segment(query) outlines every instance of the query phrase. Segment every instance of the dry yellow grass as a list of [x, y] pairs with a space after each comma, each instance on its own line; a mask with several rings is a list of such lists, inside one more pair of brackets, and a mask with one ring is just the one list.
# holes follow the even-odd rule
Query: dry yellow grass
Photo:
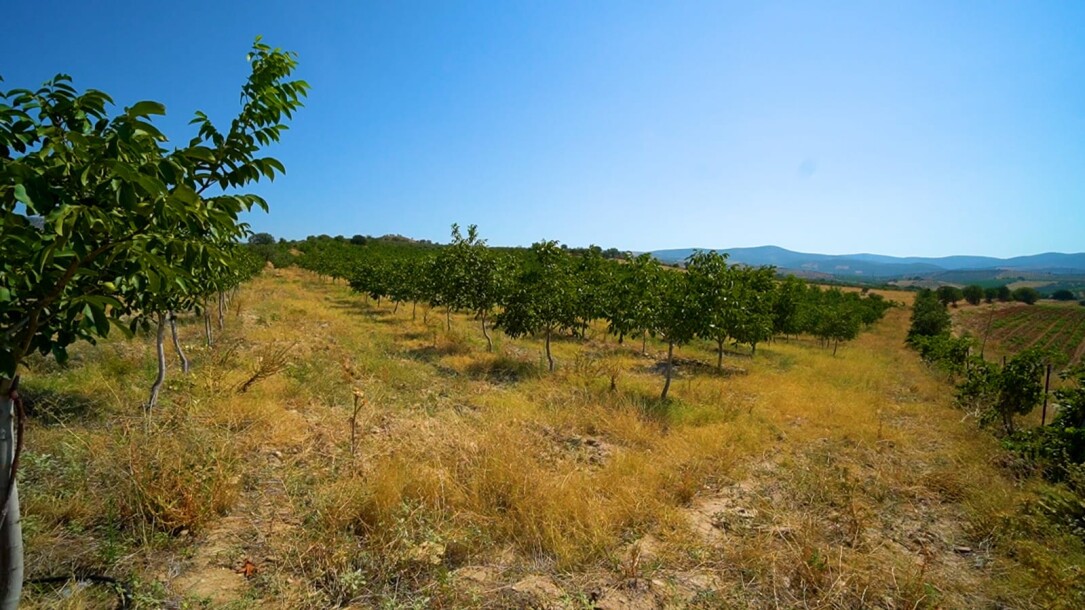
[[[589, 341], [555, 341], [556, 374], [542, 372], [541, 342], [497, 337], [490, 355], [475, 321], [458, 315], [446, 333], [443, 311], [412, 321], [410, 309], [367, 304], [346, 289], [295, 270], [269, 271], [243, 289], [217, 348], [201, 348], [198, 324], [180, 329], [193, 354], [194, 374], [184, 378], [173, 370], [161, 409], [146, 422], [137, 408], [152, 374], [147, 340], [82, 347], [67, 370], [39, 362], [26, 377], [30, 394], [47, 397], [30, 428], [24, 489], [30, 576], [86, 569], [134, 580], [140, 608], [176, 604], [262, 608], [393, 607], [793, 607], [832, 608], [1081, 607], [1083, 543], [1050, 524], [1034, 507], [1046, 488], [1032, 479], [1014, 479], [997, 444], [950, 407], [949, 387], [902, 347], [908, 312], [900, 308], [833, 357], [810, 340], [779, 341], [759, 348], [757, 355], [728, 354], [724, 376], [713, 372], [711, 345], [685, 346], [671, 403], [658, 403], [660, 345], [648, 341], [649, 357], [639, 355], [639, 339], [620, 346], [595, 328]], [[291, 345], [288, 368], [237, 395], [260, 356]], [[66, 599], [37, 589], [28, 595], [28, 607], [95, 607], [87, 594]], [[350, 451], [355, 389], [366, 397], [355, 418], [356, 451]]]

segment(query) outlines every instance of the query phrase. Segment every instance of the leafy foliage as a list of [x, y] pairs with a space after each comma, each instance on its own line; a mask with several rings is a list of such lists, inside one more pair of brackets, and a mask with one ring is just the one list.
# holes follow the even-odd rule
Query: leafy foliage
[[914, 343], [918, 337], [931, 337], [948, 334], [951, 324], [951, 320], [945, 305], [934, 292], [924, 289], [917, 293], [913, 305], [910, 327], [907, 336], [908, 343]]
[[97, 90], [76, 91], [69, 76], [59, 75], [37, 90], [15, 89], [0, 94], [0, 210], [4, 239], [0, 241], [0, 323], [6, 329], [0, 339], [0, 377], [11, 377], [29, 353], [51, 354], [63, 362], [68, 345], [77, 340], [105, 336], [122, 315], [170, 306], [193, 295], [197, 283], [232, 264], [232, 244], [248, 233], [238, 214], [256, 207], [267, 209], [266, 202], [254, 194], [229, 192], [264, 177], [272, 179], [285, 168], [274, 158], [257, 156], [260, 147], [278, 140], [289, 118], [309, 89], [304, 81], [286, 81], [297, 63], [294, 54], [269, 47], [258, 40], [248, 57], [252, 72], [242, 89], [243, 109], [224, 134], [202, 113], [196, 112], [197, 135], [184, 148], [166, 149], [167, 139], [152, 123], [152, 117], [166, 113], [163, 105], [143, 100], [110, 117], [111, 97]]
[[1034, 288], [1025, 286], [1027, 287], [1020, 287], [1012, 291], [1012, 299], [1015, 301], [1022, 302], [1029, 305], [1035, 304], [1039, 300], [1040, 296], [1039, 292]]

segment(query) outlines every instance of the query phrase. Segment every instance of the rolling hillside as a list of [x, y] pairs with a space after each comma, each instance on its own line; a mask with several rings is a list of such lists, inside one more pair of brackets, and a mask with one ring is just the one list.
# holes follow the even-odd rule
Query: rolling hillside
[[[761, 246], [749, 248], [718, 249], [729, 254], [732, 262], [755, 266], [772, 265], [783, 271], [810, 277], [830, 277], [839, 279], [887, 281], [901, 279], [928, 279], [941, 283], [957, 283], [950, 278], [963, 272], [981, 282], [1003, 278], [1063, 280], [1085, 275], [1085, 253], [1048, 253], [1003, 259], [975, 256], [953, 256], [936, 258], [916, 257], [896, 257], [865, 253], [841, 255], [796, 252], [775, 246]], [[698, 249], [684, 248], [652, 251], [654, 256], [665, 263], [679, 263]], [[938, 279], [942, 274], [948, 274], [950, 279]]]

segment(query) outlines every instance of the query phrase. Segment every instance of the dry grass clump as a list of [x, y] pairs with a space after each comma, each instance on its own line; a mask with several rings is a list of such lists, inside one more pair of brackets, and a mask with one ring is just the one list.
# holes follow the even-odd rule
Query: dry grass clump
[[241, 456], [235, 443], [224, 435], [211, 435], [199, 426], [152, 424], [148, 430], [138, 425], [120, 431], [116, 448], [128, 457], [117, 469], [116, 464], [102, 465], [104, 482], [112, 492], [118, 520], [134, 527], [149, 527], [169, 534], [187, 530], [198, 533], [215, 518], [226, 514], [238, 498], [241, 482]]

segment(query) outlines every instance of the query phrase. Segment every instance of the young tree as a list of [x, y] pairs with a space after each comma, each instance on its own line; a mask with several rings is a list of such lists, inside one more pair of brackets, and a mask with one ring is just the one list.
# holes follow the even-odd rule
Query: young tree
[[613, 294], [610, 289], [615, 265], [603, 257], [602, 250], [599, 246], [591, 245], [574, 258], [573, 270], [576, 280], [576, 316], [577, 320], [574, 330], [577, 335], [583, 336], [593, 320], [606, 318], [608, 311], [614, 306], [611, 302]]
[[501, 299], [504, 286], [502, 268], [497, 257], [487, 248], [485, 240], [479, 239], [476, 225], [469, 225], [467, 237], [462, 236], [458, 224], [452, 224], [452, 242], [437, 256], [444, 271], [444, 284], [446, 288], [446, 303], [450, 308], [468, 310], [480, 317], [483, 334], [487, 342], [487, 351], [492, 351], [493, 344], [487, 329], [487, 317]]
[[700, 321], [698, 335], [717, 344], [717, 370], [722, 371], [724, 344], [739, 327], [744, 303], [740, 301], [739, 272], [737, 268], [727, 266], [727, 254], [710, 250], [696, 252], [686, 259], [686, 269], [694, 300], [699, 307], [695, 315]]
[[957, 400], [959, 404], [979, 411], [981, 423], [989, 423], [996, 420], [1001, 422], [1005, 434], [1012, 435], [1015, 431], [1014, 416], [1029, 414], [1042, 400], [1043, 392], [1042, 373], [1045, 367], [1045, 354], [1040, 350], [1031, 348], [1016, 355], [1001, 367], [977, 357], [971, 360], [966, 378], [958, 387]]
[[1014, 301], [1022, 302], [1028, 305], [1034, 305], [1040, 298], [1039, 292], [1035, 288], [1029, 287], [1020, 287], [1012, 291], [1012, 297]]
[[[615, 271], [609, 286], [611, 294], [608, 300], [610, 307], [607, 317], [610, 332], [619, 335], [619, 344], [623, 343], [625, 337], [639, 333], [646, 336], [658, 306], [658, 292], [655, 288], [658, 281], [658, 276], [662, 271], [657, 260], [648, 252], [631, 260], [625, 265], [619, 265]], [[642, 342], [642, 354], [645, 346]]]
[[801, 314], [803, 303], [807, 298], [807, 287], [806, 283], [792, 275], [788, 275], [777, 287], [776, 294], [773, 304], [773, 331], [777, 334], [782, 334], [786, 337], [790, 335], [797, 335], [803, 331], [803, 322]]
[[577, 323], [576, 300], [576, 284], [572, 272], [569, 257], [555, 241], [544, 241], [533, 244], [527, 258], [511, 283], [503, 303], [503, 309], [496, 317], [496, 324], [512, 337], [543, 333], [545, 342], [545, 353], [550, 371], [554, 371], [554, 362], [551, 351], [551, 339], [555, 332], [564, 329], [570, 329]]
[[939, 300], [944, 306], [951, 306], [956, 307], [957, 302], [964, 298], [962, 290], [956, 286], [945, 285], [938, 287], [936, 293]]
[[660, 399], [666, 401], [673, 376], [673, 357], [674, 347], [686, 344], [703, 330], [703, 321], [698, 318], [702, 308], [698, 301], [699, 297], [689, 274], [675, 271], [659, 273], [654, 289], [655, 295], [653, 299], [659, 304], [651, 322], [650, 331], [668, 344], [668, 350], [664, 385]]
[[916, 336], [935, 336], [949, 333], [951, 322], [950, 316], [945, 306], [935, 293], [926, 288], [917, 293], [913, 304], [911, 322], [907, 337], [909, 342], [913, 341]]
[[833, 355], [836, 355], [839, 344], [843, 341], [849, 341], [858, 336], [861, 323], [858, 303], [859, 299], [858, 295], [843, 293], [839, 288], [831, 288], [821, 294], [821, 302], [813, 333], [822, 340], [826, 346], [832, 341], [833, 347]]
[[736, 275], [736, 289], [735, 298], [738, 304], [737, 315], [732, 322], [731, 335], [737, 343], [750, 345], [752, 354], [756, 354], [757, 344], [772, 337], [773, 329], [773, 307], [775, 295], [775, 268], [766, 266], [760, 267], [739, 267], [734, 270]]
[[966, 286], [962, 291], [963, 297], [970, 305], [977, 305], [984, 299], [985, 293], [983, 287], [973, 284]]
[[0, 490], [10, 490], [0, 536], [0, 609], [16, 607], [21, 591], [21, 549], [17, 490], [11, 477], [13, 404], [9, 397], [18, 369], [30, 353], [50, 354], [63, 362], [71, 342], [105, 336], [124, 308], [118, 297], [117, 280], [138, 275], [162, 286], [171, 282], [183, 271], [156, 254], [162, 247], [176, 252], [173, 260], [204, 264], [204, 241], [175, 239], [177, 226], [191, 236], [244, 236], [239, 214], [256, 206], [266, 209], [266, 203], [257, 195], [226, 192], [285, 170], [276, 159], [256, 157], [260, 147], [276, 140], [309, 88], [303, 81], [286, 81], [297, 63], [294, 54], [271, 48], [257, 40], [249, 57], [252, 73], [242, 90], [242, 110], [226, 133], [219, 132], [203, 113], [195, 114], [199, 132], [185, 147], [166, 150], [166, 138], [149, 120], [166, 112], [161, 104], [144, 100], [110, 117], [111, 98], [98, 90], [77, 91], [67, 76], [58, 76], [37, 90], [17, 89], [0, 94], [0, 223], [4, 233], [0, 246], [0, 348], [0, 457]]

